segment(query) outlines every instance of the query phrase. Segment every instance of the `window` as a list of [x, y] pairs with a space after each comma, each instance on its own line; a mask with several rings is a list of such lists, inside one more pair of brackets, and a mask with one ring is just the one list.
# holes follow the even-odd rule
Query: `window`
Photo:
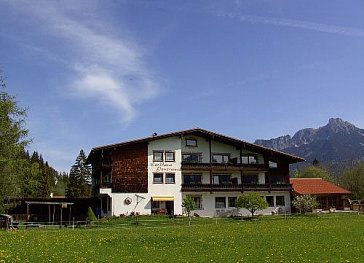
[[184, 178], [184, 184], [192, 185], [195, 184], [201, 184], [201, 177], [203, 177], [199, 174], [187, 174], [189, 175], [184, 175], [183, 180]]
[[266, 200], [269, 206], [270, 207], [274, 207], [274, 197], [272, 196], [266, 196]]
[[228, 197], [228, 207], [236, 207], [236, 205], [237, 197]]
[[245, 164], [257, 164], [257, 156], [249, 155], [245, 155], [247, 156], [242, 156], [242, 163]]
[[276, 196], [276, 206], [285, 206], [285, 197], [283, 196]]
[[258, 176], [256, 175], [244, 175], [243, 178], [243, 184], [257, 184], [258, 182]]
[[213, 175], [213, 184], [229, 184], [231, 183], [230, 178], [231, 175], [229, 174], [222, 174], [218, 175]]
[[192, 197], [195, 203], [195, 209], [199, 209], [199, 210], [203, 209], [202, 206], [202, 196], [189, 196]]
[[158, 201], [152, 201], [152, 209], [158, 209], [160, 206], [160, 202]]
[[230, 158], [230, 154], [212, 154], [212, 162], [215, 163], [228, 163]]
[[271, 178], [271, 183], [274, 184], [283, 184], [285, 183], [285, 179], [283, 175], [272, 175]]
[[175, 152], [170, 151], [166, 151], [165, 154], [165, 161], [168, 162], [174, 162], [175, 160]]
[[197, 140], [195, 139], [186, 139], [186, 146], [191, 147], [197, 147]]
[[173, 173], [166, 173], [165, 176], [165, 183], [168, 184], [174, 184], [175, 182], [175, 174]]
[[201, 153], [185, 153], [183, 154], [182, 155], [182, 161], [188, 163], [201, 163], [202, 156], [201, 158]]
[[162, 184], [163, 182], [163, 173], [156, 173], [154, 174], [153, 175], [153, 183], [156, 184]]
[[226, 208], [226, 198], [224, 197], [215, 197], [215, 208]]
[[153, 154], [153, 161], [156, 162], [163, 162], [163, 151], [154, 151]]
[[277, 162], [269, 161], [269, 168], [277, 168], [278, 166]]

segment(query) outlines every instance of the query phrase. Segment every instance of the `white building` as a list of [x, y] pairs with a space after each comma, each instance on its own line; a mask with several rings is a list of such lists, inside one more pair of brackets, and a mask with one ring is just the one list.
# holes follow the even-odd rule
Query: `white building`
[[[156, 135], [141, 139], [93, 148], [88, 157], [88, 163], [92, 164], [93, 172], [94, 193], [100, 195], [101, 201], [101, 209], [105, 214], [114, 215], [128, 214], [135, 212], [142, 214], [183, 214], [182, 201], [188, 195], [194, 198], [197, 209], [193, 212], [203, 216], [227, 215], [237, 213], [235, 206], [236, 198], [246, 191], [257, 191], [269, 203], [269, 208], [260, 212], [269, 214], [273, 211], [290, 211], [290, 198], [292, 187], [289, 181], [289, 164], [304, 161], [304, 159], [202, 129], [197, 128], [161, 135]], [[242, 209], [238, 213], [248, 213]]]

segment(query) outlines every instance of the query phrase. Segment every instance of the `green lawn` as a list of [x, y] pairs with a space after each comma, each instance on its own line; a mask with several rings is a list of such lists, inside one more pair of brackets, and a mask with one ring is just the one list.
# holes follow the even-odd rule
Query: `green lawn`
[[188, 226], [186, 219], [170, 219], [158, 217], [140, 217], [138, 225], [133, 224], [134, 220], [129, 218], [112, 220], [90, 228], [72, 229], [59, 229], [47, 230], [43, 229], [21, 230], [8, 232], [0, 230], [0, 262], [364, 262], [364, 216], [352, 214], [330, 214], [304, 217], [264, 217], [256, 221], [245, 221], [229, 219], [213, 219], [197, 218], [192, 220], [192, 225]]

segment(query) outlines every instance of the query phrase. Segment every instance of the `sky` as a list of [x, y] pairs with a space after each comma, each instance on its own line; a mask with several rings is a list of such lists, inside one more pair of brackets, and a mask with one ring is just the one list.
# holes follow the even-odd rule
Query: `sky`
[[32, 141], [28, 150], [36, 150], [57, 170], [69, 172], [81, 148], [88, 154], [93, 147], [149, 136], [155, 132], [159, 134], [199, 127], [250, 142], [294, 133], [303, 128], [324, 126], [331, 117], [339, 117], [364, 129], [364, 1], [320, 0], [215, 1], [89, 0], [42, 1], [0, 0], [0, 73], [6, 77], [6, 91], [16, 96], [19, 105], [28, 109], [26, 121]]

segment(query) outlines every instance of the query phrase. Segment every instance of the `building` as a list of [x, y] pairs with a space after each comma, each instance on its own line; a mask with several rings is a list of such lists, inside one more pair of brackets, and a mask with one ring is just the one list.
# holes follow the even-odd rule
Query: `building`
[[183, 214], [182, 201], [188, 195], [194, 198], [197, 208], [194, 212], [202, 216], [210, 216], [227, 214], [236, 211], [235, 204], [238, 196], [245, 191], [257, 191], [266, 199], [270, 207], [263, 213], [272, 213], [273, 210], [290, 211], [291, 196], [292, 186], [289, 181], [289, 164], [304, 161], [304, 159], [219, 134], [202, 129], [197, 128], [160, 135], [155, 135], [146, 138], [93, 148], [86, 161], [92, 165], [94, 193], [101, 195], [103, 213], [110, 215], [129, 214], [133, 212], [144, 214], [164, 213], [169, 214]]
[[342, 210], [346, 207], [349, 207], [348, 198], [346, 197], [352, 193], [345, 189], [335, 185], [321, 178], [291, 178], [290, 181], [293, 187], [293, 194], [303, 195], [308, 194], [316, 197], [318, 204], [318, 209], [328, 210], [333, 208]]

